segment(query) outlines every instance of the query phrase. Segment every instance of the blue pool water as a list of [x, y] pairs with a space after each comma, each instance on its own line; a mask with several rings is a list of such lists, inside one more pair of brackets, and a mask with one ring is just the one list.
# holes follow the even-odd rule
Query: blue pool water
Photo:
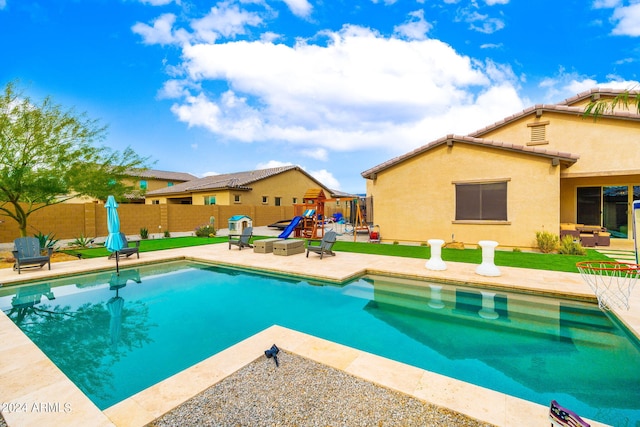
[[593, 304], [499, 291], [488, 293], [477, 288], [435, 284], [427, 285], [396, 278], [370, 276], [342, 285], [271, 276], [194, 263], [172, 263], [122, 271], [120, 276], [104, 273], [51, 280], [14, 288], [0, 289], [0, 307], [102, 410], [272, 325], [276, 324], [546, 405], [554, 399], [582, 415], [618, 426], [640, 426], [640, 346], [637, 340]]

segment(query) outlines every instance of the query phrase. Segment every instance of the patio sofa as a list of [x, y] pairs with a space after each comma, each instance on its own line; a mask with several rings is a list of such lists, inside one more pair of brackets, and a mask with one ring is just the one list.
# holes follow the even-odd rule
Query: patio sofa
[[582, 246], [586, 247], [605, 246], [610, 246], [610, 234], [605, 227], [597, 225], [590, 225], [570, 223], [560, 223], [560, 239], [567, 235], [571, 236], [575, 240], [579, 240]]

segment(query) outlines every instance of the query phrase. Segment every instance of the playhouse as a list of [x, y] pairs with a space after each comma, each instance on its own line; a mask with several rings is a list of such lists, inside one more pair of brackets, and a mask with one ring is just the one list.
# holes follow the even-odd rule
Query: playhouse
[[[321, 188], [313, 188], [307, 190], [303, 197], [303, 204], [294, 204], [294, 218], [288, 228], [280, 237], [286, 238], [292, 230], [295, 237], [300, 237], [314, 239], [323, 238], [325, 231], [325, 225], [327, 221], [325, 207], [325, 203], [340, 201], [340, 199], [328, 199]], [[364, 222], [361, 209], [357, 202], [357, 199], [351, 200], [347, 199], [345, 202], [350, 201], [353, 219], [351, 221], [354, 226], [354, 242], [356, 232], [364, 231], [368, 231], [368, 227]], [[335, 215], [343, 215], [340, 212]]]
[[235, 215], [230, 217], [228, 221], [229, 234], [242, 234], [245, 228], [252, 227], [252, 219], [245, 215]]

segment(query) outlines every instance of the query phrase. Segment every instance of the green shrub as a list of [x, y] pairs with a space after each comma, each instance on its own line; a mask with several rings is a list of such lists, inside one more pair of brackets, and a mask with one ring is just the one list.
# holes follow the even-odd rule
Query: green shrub
[[214, 226], [211, 224], [205, 224], [200, 226], [195, 229], [195, 235], [198, 237], [213, 237], [217, 234], [216, 233]]
[[544, 231], [540, 232], [536, 232], [536, 240], [537, 246], [542, 253], [549, 253], [554, 251], [558, 248], [559, 242], [559, 237], [552, 233]]
[[54, 239], [54, 233], [44, 234], [40, 232], [37, 233], [33, 235], [39, 240], [39, 242], [41, 250], [46, 250], [50, 248], [55, 248], [55, 246], [58, 242], [59, 240], [58, 239]]
[[166, 238], [170, 238], [171, 236], [169, 230], [165, 230], [164, 233], [164, 237]]
[[562, 238], [558, 251], [560, 254], [571, 255], [578, 255], [582, 256], [586, 255], [586, 251], [579, 242], [574, 241], [572, 236], [567, 235]]
[[148, 239], [149, 235], [149, 233], [148, 228], [144, 227], [143, 227], [141, 228], [140, 229], [140, 235], [141, 239]]
[[85, 249], [88, 248], [93, 244], [94, 240], [93, 238], [86, 237], [82, 234], [81, 233], [80, 237], [74, 238], [76, 239], [68, 244], [71, 246], [77, 247]]
[[514, 247], [513, 250], [514, 253], [520, 253], [523, 251], [520, 248], [516, 247]]

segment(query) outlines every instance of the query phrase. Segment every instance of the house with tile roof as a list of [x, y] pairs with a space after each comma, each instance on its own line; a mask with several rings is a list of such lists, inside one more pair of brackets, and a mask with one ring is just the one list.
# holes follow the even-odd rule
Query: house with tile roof
[[640, 198], [640, 114], [618, 108], [595, 119], [584, 115], [585, 108], [592, 101], [612, 98], [622, 91], [595, 88], [559, 103], [535, 105], [468, 135], [448, 135], [362, 172], [362, 176], [367, 180], [367, 195], [373, 198], [374, 222], [380, 226], [386, 239], [422, 242], [434, 238], [474, 245], [481, 240], [496, 240], [504, 247], [535, 248], [535, 235], [538, 230], [559, 234], [560, 223], [577, 223], [606, 227], [612, 238], [631, 240], [631, 202]]
[[197, 177], [188, 173], [156, 170], [152, 169], [137, 171], [130, 171], [130, 180], [126, 183], [135, 187], [135, 190], [125, 196], [130, 203], [145, 203], [145, 196], [147, 192], [163, 188], [171, 187], [178, 184], [198, 179]]
[[332, 194], [329, 189], [298, 166], [292, 165], [280, 167], [208, 176], [179, 184], [146, 192], [146, 204], [182, 204], [205, 205], [238, 205], [261, 206], [290, 206], [297, 203], [301, 203], [305, 192], [310, 188], [321, 188], [328, 194]]
[[[133, 190], [123, 196], [126, 199], [120, 202], [130, 203], [145, 204], [145, 192], [172, 186], [192, 180], [198, 179], [198, 177], [188, 173], [158, 170], [152, 169], [145, 169], [143, 170], [132, 170], [128, 171], [128, 178], [122, 179], [125, 185], [133, 187]], [[65, 203], [77, 204], [90, 203], [97, 203], [101, 201], [85, 196], [83, 197], [75, 197], [65, 201]]]

